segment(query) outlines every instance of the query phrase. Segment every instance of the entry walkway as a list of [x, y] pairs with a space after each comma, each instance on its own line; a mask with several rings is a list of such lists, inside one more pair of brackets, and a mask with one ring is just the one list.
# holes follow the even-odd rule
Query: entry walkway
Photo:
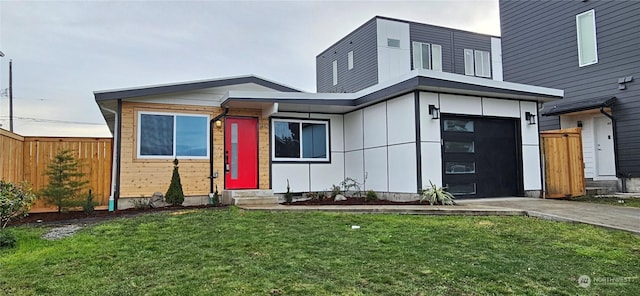
[[259, 210], [282, 211], [323, 211], [361, 213], [390, 213], [436, 215], [468, 215], [485, 216], [489, 215], [502, 216], [529, 216], [552, 220], [572, 222], [589, 224], [614, 229], [622, 230], [640, 234], [640, 208], [604, 205], [591, 203], [547, 199], [516, 197], [509, 197], [505, 198], [492, 198], [460, 200], [457, 206], [430, 206], [408, 205], [378, 205], [304, 206], [268, 205], [260, 206], [246, 206], [241, 208]]

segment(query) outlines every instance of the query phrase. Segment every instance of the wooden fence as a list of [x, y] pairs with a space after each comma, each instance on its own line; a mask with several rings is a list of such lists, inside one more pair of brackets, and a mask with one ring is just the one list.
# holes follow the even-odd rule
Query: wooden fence
[[544, 157], [544, 165], [546, 192], [546, 197], [551, 198], [558, 198], [575, 197], [585, 195], [584, 166], [582, 148], [581, 128], [572, 128], [569, 129], [546, 131], [541, 132], [542, 146]]
[[[93, 191], [95, 201], [99, 204], [97, 208], [102, 209], [107, 207], [110, 193], [111, 181], [112, 149], [112, 138], [69, 138], [47, 137], [23, 137], [0, 129], [0, 174], [0, 179], [15, 182], [28, 181], [35, 192], [47, 184], [48, 179], [45, 173], [49, 164], [58, 151], [66, 149], [73, 151], [73, 156], [79, 160], [81, 172], [85, 173], [85, 179], [89, 181], [87, 188]], [[32, 212], [54, 211], [54, 207], [46, 204], [43, 200], [38, 199], [32, 208]]]

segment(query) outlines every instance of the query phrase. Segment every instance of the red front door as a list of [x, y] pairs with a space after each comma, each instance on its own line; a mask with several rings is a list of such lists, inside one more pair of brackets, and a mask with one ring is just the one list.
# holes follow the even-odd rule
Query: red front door
[[258, 189], [258, 120], [255, 118], [227, 117], [225, 120], [225, 185], [226, 189]]

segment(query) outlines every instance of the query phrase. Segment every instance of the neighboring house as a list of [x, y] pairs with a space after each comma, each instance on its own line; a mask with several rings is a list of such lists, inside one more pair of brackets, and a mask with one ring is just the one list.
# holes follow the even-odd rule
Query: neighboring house
[[615, 186], [619, 182], [619, 190], [634, 192], [640, 192], [640, 103], [640, 87], [636, 81], [640, 76], [640, 27], [636, 25], [640, 17], [640, 1], [519, 1], [499, 0], [500, 7], [504, 77], [508, 81], [561, 89], [566, 92], [563, 100], [544, 104], [539, 126], [544, 130], [577, 127], [582, 127], [582, 132], [585, 176], [589, 182], [596, 183], [612, 179]]
[[415, 69], [423, 69], [468, 75], [498, 80], [502, 80], [501, 52], [500, 37], [384, 17], [376, 16], [318, 55], [316, 59], [317, 93], [352, 93], [391, 79]]
[[[562, 98], [562, 90], [532, 86], [434, 70], [409, 68], [370, 86], [348, 93], [306, 93], [259, 77], [249, 76], [95, 92], [95, 98], [114, 136], [114, 154], [113, 195], [115, 199], [136, 198], [167, 189], [171, 178], [171, 162], [176, 156], [180, 161], [180, 172], [185, 194], [204, 202], [216, 183], [221, 191], [230, 192], [242, 189], [261, 189], [283, 194], [289, 185], [292, 192], [326, 191], [349, 176], [364, 184], [362, 189], [377, 191], [390, 198], [407, 195], [413, 197], [430, 183], [447, 186], [457, 197], [473, 197], [539, 195], [542, 187], [538, 126], [534, 124], [539, 105]], [[376, 61], [361, 60], [360, 50], [353, 48], [353, 69]], [[464, 66], [464, 46], [458, 57]], [[390, 42], [387, 49], [394, 50], [396, 43]], [[425, 36], [424, 43], [437, 44]], [[121, 201], [118, 208], [131, 206]]]

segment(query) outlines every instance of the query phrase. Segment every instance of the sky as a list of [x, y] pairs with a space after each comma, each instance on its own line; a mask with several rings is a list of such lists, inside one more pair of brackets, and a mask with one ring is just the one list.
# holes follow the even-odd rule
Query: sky
[[[0, 50], [6, 55], [0, 58], [0, 90], [5, 90], [9, 84], [9, 60], [13, 61], [13, 92], [14, 132], [27, 136], [64, 136], [111, 137], [94, 99], [93, 91], [253, 74], [306, 91], [315, 92], [315, 56], [358, 27], [377, 15], [500, 36], [498, 0], [346, 1], [17, 1], [0, 0]], [[5, 92], [0, 91], [0, 128], [9, 129], [9, 100]]]

